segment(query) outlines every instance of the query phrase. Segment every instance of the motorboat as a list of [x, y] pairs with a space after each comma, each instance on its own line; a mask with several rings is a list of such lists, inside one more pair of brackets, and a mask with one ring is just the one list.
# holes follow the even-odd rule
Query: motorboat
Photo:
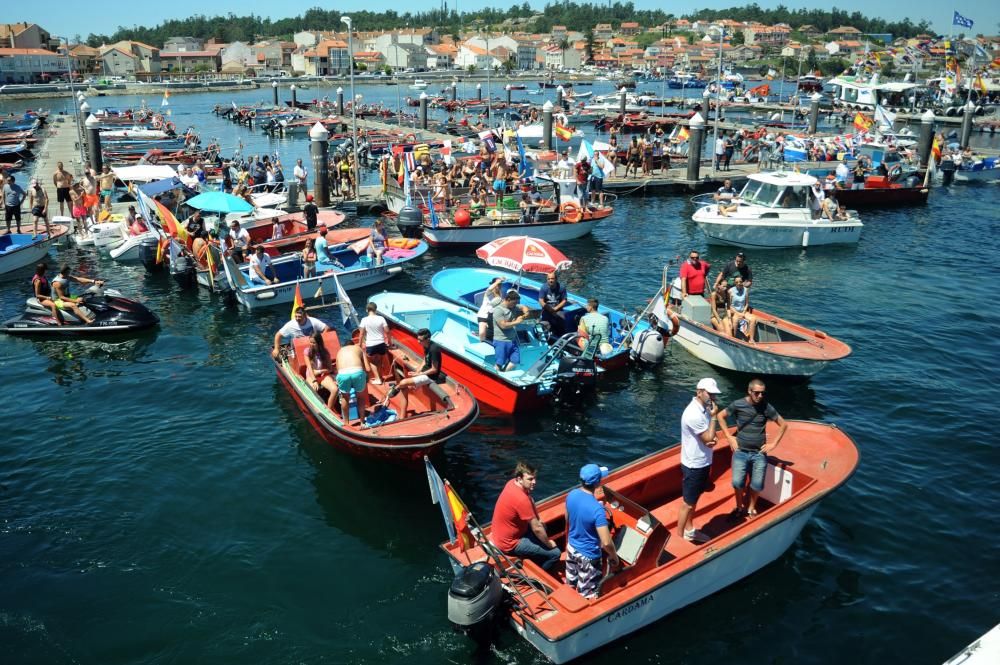
[[[613, 541], [622, 565], [600, 579], [597, 599], [586, 599], [564, 581], [561, 562], [551, 573], [542, 569], [536, 562], [503, 554], [489, 541], [493, 525], [479, 523], [460, 502], [463, 520], [449, 522], [449, 540], [441, 545], [456, 575], [448, 592], [448, 616], [452, 623], [472, 634], [489, 627], [491, 619], [506, 621], [549, 661], [563, 664], [617, 641], [749, 576], [781, 557], [794, 543], [823, 500], [847, 482], [859, 463], [859, 450], [850, 437], [834, 425], [791, 420], [780, 445], [768, 459], [764, 485], [754, 518], [732, 515], [731, 448], [724, 443], [715, 446], [708, 487], [700, 499], [695, 517], [706, 540], [689, 541], [676, 535], [682, 498], [681, 446], [675, 444], [609, 472], [594, 493], [608, 514]], [[572, 488], [536, 502], [537, 515], [561, 550], [567, 546], [566, 498]], [[428, 462], [433, 500], [448, 502], [451, 496], [461, 501], [454, 487], [445, 486]], [[731, 621], [751, 621], [754, 609], [720, 603]], [[774, 423], [768, 423], [769, 437], [776, 436]]]
[[534, 222], [521, 223], [521, 210], [516, 206], [505, 210], [502, 206], [488, 210], [479, 218], [473, 218], [467, 205], [458, 206], [450, 215], [429, 217], [429, 208], [423, 216], [423, 237], [432, 246], [449, 246], [469, 244], [482, 245], [498, 238], [513, 235], [526, 235], [549, 242], [557, 242], [579, 238], [591, 233], [600, 221], [609, 217], [615, 210], [609, 205], [600, 206], [581, 203], [577, 193], [575, 178], [550, 174], [537, 174], [536, 181], [541, 185], [548, 184], [552, 189], [552, 198], [540, 208]]
[[[325, 389], [321, 388], [322, 396], [306, 382], [306, 351], [310, 342], [308, 337], [293, 339], [293, 354], [284, 353], [274, 363], [279, 378], [306, 418], [326, 441], [336, 447], [354, 454], [414, 463], [439, 448], [449, 439], [462, 432], [472, 424], [479, 413], [478, 404], [470, 391], [449, 377], [442, 383], [430, 383], [407, 390], [407, 413], [403, 414], [400, 394], [390, 398], [383, 409], [379, 406], [387, 396], [391, 381], [400, 381], [406, 373], [419, 370], [423, 361], [422, 357], [404, 346], [396, 345], [389, 349], [387, 362], [379, 370], [381, 383], [368, 382], [368, 403], [359, 408], [356, 396], [352, 396], [349, 407], [352, 421], [344, 423], [338, 406], [332, 410], [327, 407]], [[336, 372], [335, 359], [341, 343], [335, 330], [322, 333], [323, 344], [331, 359], [332, 373]]]
[[254, 282], [251, 278], [249, 265], [237, 266], [230, 256], [223, 259], [224, 274], [239, 303], [248, 310], [293, 303], [296, 292], [300, 291], [305, 302], [336, 294], [336, 279], [347, 290], [370, 286], [386, 280], [401, 272], [405, 264], [423, 255], [427, 250], [427, 243], [416, 240], [411, 247], [390, 247], [385, 250], [382, 262], [376, 265], [363, 249], [349, 246], [328, 249], [328, 260], [318, 260], [315, 266], [315, 276], [304, 277], [303, 259], [300, 253], [289, 253], [272, 260], [272, 265], [279, 283], [268, 285]]
[[60, 310], [64, 323], [60, 326], [49, 308], [44, 306], [33, 296], [27, 299], [25, 309], [23, 313], [6, 321], [0, 326], [0, 330], [11, 335], [52, 336], [85, 336], [119, 334], [131, 332], [155, 326], [159, 323], [158, 317], [141, 303], [124, 297], [119, 291], [94, 286], [81, 294], [81, 305], [86, 315], [94, 320], [88, 324], [79, 319], [68, 309]]
[[[898, 206], [922, 205], [927, 203], [930, 189], [924, 177], [916, 173], [904, 176], [898, 167], [887, 176], [867, 175], [859, 188], [852, 187], [838, 188], [834, 193], [838, 203], [849, 209], [893, 207]], [[812, 169], [807, 173], [818, 178], [832, 172], [832, 170]]]
[[426, 328], [432, 332], [431, 339], [442, 348], [442, 369], [449, 376], [471, 389], [479, 402], [501, 413], [508, 414], [537, 410], [552, 402], [579, 396], [581, 390], [591, 389], [596, 383], [596, 370], [592, 356], [588, 358], [574, 354], [580, 349], [573, 343], [574, 333], [566, 336], [553, 345], [548, 344], [548, 334], [540, 323], [519, 325], [516, 329], [521, 361], [516, 368], [509, 371], [498, 371], [493, 344], [479, 340], [476, 310], [427, 296], [401, 293], [383, 292], [369, 298], [389, 323], [394, 341], [416, 352], [420, 346], [416, 336], [419, 329]]
[[963, 159], [957, 163], [957, 167], [954, 173], [954, 180], [958, 182], [990, 182], [1000, 180], [1000, 158], [994, 157], [975, 157], [971, 159]]
[[667, 86], [672, 89], [677, 89], [706, 88], [707, 82], [693, 74], [679, 72], [667, 80]]
[[[752, 312], [756, 322], [753, 339], [748, 338], [749, 328], [735, 331], [733, 336], [712, 327], [710, 303], [701, 295], [690, 295], [682, 299], [680, 277], [669, 280], [671, 301], [680, 303], [677, 313], [680, 325], [674, 337], [677, 343], [694, 356], [715, 367], [748, 374], [802, 378], [808, 378], [823, 370], [833, 362], [846, 358], [852, 351], [849, 345], [819, 330], [810, 329], [755, 307]], [[672, 320], [666, 309], [662, 288], [653, 300], [652, 312], [662, 326], [668, 326]], [[667, 283], [666, 268], [663, 281]]]
[[52, 234], [43, 233], [36, 235], [28, 233], [7, 233], [0, 235], [0, 275], [8, 273], [39, 262], [43, 257], [47, 255], [49, 250], [67, 231], [67, 227], [60, 225], [52, 225]]
[[836, 244], [853, 244], [858, 242], [863, 225], [855, 211], [849, 211], [846, 220], [813, 219], [810, 204], [813, 195], [811, 186], [819, 181], [811, 175], [791, 172], [764, 172], [749, 174], [748, 180], [736, 201], [738, 208], [727, 214], [721, 214], [719, 204], [713, 202], [700, 206], [691, 218], [705, 234], [710, 244], [727, 245], [745, 248], [770, 249]]
[[[454, 303], [477, 310], [481, 305], [487, 287], [496, 277], [503, 280], [501, 293], [515, 288], [521, 295], [524, 303], [538, 304], [540, 291], [544, 284], [517, 274], [491, 268], [450, 268], [439, 271], [431, 278], [431, 288], [442, 297]], [[644, 331], [651, 329], [649, 323], [642, 319], [637, 320], [621, 312], [599, 304], [599, 312], [609, 318], [610, 339], [600, 341], [611, 346], [607, 352], [599, 352], [595, 357], [598, 364], [609, 372], [626, 368], [635, 342], [640, 338], [645, 339]], [[567, 305], [564, 309], [567, 330], [576, 330], [582, 317], [586, 312], [587, 297], [567, 292]], [[659, 358], [662, 359], [662, 337]]]
[[428, 83], [424, 80], [420, 79], [415, 79], [409, 87], [410, 89], [423, 91], [428, 87]]

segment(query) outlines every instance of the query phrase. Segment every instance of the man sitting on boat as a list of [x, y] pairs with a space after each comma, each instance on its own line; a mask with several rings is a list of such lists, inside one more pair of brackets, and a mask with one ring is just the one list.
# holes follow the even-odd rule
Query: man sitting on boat
[[558, 564], [561, 553], [555, 541], [549, 538], [544, 524], [540, 519], [531, 495], [537, 483], [537, 469], [522, 461], [518, 461], [514, 471], [514, 477], [506, 483], [496, 502], [491, 523], [491, 540], [496, 547], [505, 554], [531, 560], [550, 572]]
[[[766, 385], [759, 379], [753, 379], [749, 384], [746, 396], [734, 401], [718, 414], [719, 425], [733, 451], [732, 460], [732, 482], [736, 504], [732, 516], [737, 517], [745, 514], [753, 517], [757, 515], [757, 502], [759, 494], [763, 490], [767, 465], [767, 453], [777, 447], [789, 425], [765, 399]], [[766, 424], [769, 419], [779, 426], [778, 434], [772, 443], [766, 442]], [[730, 433], [727, 419], [730, 415], [735, 419], [736, 436]], [[749, 493], [745, 490], [748, 471], [750, 478]]]
[[578, 331], [579, 337], [577, 341], [581, 349], [585, 349], [590, 339], [599, 338], [599, 349], [601, 354], [610, 354], [613, 350], [610, 340], [610, 319], [599, 311], [599, 301], [595, 298], [589, 298], [586, 305], [587, 312], [580, 320]]
[[319, 319], [307, 316], [305, 306], [300, 306], [295, 309], [292, 319], [285, 324], [275, 333], [272, 354], [273, 359], [278, 359], [281, 346], [289, 344], [295, 338], [312, 336], [316, 332], [322, 333], [330, 329], [328, 325]]
[[715, 401], [717, 395], [721, 393], [715, 380], [711, 378], [702, 378], [696, 386], [696, 394], [683, 413], [681, 421], [681, 445], [682, 501], [678, 516], [678, 531], [684, 540], [695, 542], [707, 540], [706, 536], [694, 527], [693, 520], [698, 500], [706, 488], [712, 464], [713, 448], [716, 444], [718, 406]]
[[[516, 326], [528, 317], [529, 311], [527, 307], [519, 304], [520, 296], [518, 292], [512, 289], [507, 292], [502, 302], [494, 308], [492, 313], [493, 321], [493, 344], [495, 351], [496, 370], [502, 372], [509, 371], [515, 365], [520, 362], [520, 354], [517, 339]], [[515, 308], [519, 309], [520, 315], [514, 315]]]
[[730, 212], [734, 212], [738, 210], [737, 192], [733, 186], [730, 179], [725, 179], [722, 187], [720, 187], [713, 197], [718, 204], [718, 211], [721, 216], [727, 217]]
[[594, 494], [602, 479], [608, 475], [608, 468], [589, 463], [580, 469], [580, 486], [569, 493], [566, 498], [567, 532], [566, 583], [575, 588], [585, 599], [597, 599], [603, 572], [603, 559], [602, 554], [606, 554], [613, 570], [621, 565], [610, 533], [606, 511]]
[[371, 369], [367, 357], [359, 346], [352, 341], [339, 348], [336, 358], [337, 373], [336, 378], [343, 424], [351, 423], [350, 412], [350, 398], [352, 391], [356, 397], [358, 419], [363, 421], [368, 403], [367, 380]]
[[424, 350], [424, 360], [420, 370], [404, 378], [391, 388], [383, 402], [384, 405], [388, 405], [390, 399], [401, 393], [401, 417], [405, 417], [407, 410], [407, 390], [432, 383], [440, 384], [446, 382], [446, 376], [442, 369], [442, 354], [439, 346], [431, 341], [431, 333], [429, 329], [423, 328], [417, 331], [417, 339]]
[[560, 338], [566, 331], [566, 322], [564, 309], [568, 302], [567, 291], [559, 282], [555, 271], [547, 274], [546, 284], [539, 291], [538, 301], [542, 308], [542, 320], [550, 325], [552, 335]]
[[239, 221], [234, 220], [231, 224], [228, 236], [228, 240], [232, 255], [233, 260], [238, 264], [242, 263], [246, 260], [245, 255], [249, 247], [250, 241], [249, 233], [246, 229], [242, 228]]
[[251, 283], [258, 285], [271, 285], [279, 282], [275, 274], [270, 258], [266, 253], [263, 245], [258, 244], [255, 249], [249, 260], [249, 269], [248, 273]]

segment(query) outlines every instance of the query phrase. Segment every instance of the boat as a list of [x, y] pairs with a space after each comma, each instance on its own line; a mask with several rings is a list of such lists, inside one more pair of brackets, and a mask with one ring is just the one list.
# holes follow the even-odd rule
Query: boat
[[51, 235], [44, 233], [36, 235], [28, 233], [7, 233], [0, 235], [0, 275], [37, 263], [48, 254], [49, 249], [67, 232], [67, 227], [60, 225], [53, 225]]
[[[852, 351], [849, 345], [819, 330], [810, 329], [753, 306], [756, 323], [752, 344], [744, 332], [738, 331], [732, 336], [714, 329], [711, 324], [711, 305], [702, 295], [689, 295], [682, 300], [680, 278], [669, 279], [664, 269], [664, 283], [670, 283], [672, 301], [681, 303], [678, 314], [680, 326], [673, 339], [694, 356], [715, 367], [748, 374], [800, 378], [808, 378], [823, 370], [831, 363], [847, 357]], [[662, 288], [655, 297], [652, 312], [665, 328], [671, 321], [666, 309]]]
[[974, 158], [972, 161], [963, 159], [954, 172], [954, 180], [958, 182], [987, 182], [1000, 180], [1000, 158], [994, 157], [985, 157], [983, 158]]
[[[305, 378], [305, 351], [309, 345], [309, 337], [293, 339], [294, 355], [282, 354], [274, 363], [279, 378], [306, 418], [327, 442], [338, 448], [354, 454], [403, 461], [419, 461], [421, 457], [432, 453], [448, 440], [468, 428], [478, 416], [478, 404], [470, 391], [449, 377], [444, 383], [432, 383], [407, 390], [407, 410], [415, 413], [401, 418], [397, 416], [402, 410], [398, 395], [388, 400], [390, 419], [369, 427], [358, 420], [344, 424], [339, 409], [332, 410], [327, 407], [326, 399], [309, 386]], [[389, 360], [381, 384], [368, 383], [369, 404], [363, 406], [364, 415], [376, 412], [390, 387], [389, 380], [398, 381], [405, 370], [416, 371], [422, 366], [422, 356], [403, 346], [397, 345], [389, 349]], [[333, 361], [341, 345], [336, 331], [329, 330], [322, 335], [324, 345]], [[357, 399], [352, 399], [350, 406], [352, 417], [359, 417]]]
[[989, 665], [1000, 660], [1000, 623], [978, 638], [966, 647], [943, 663], [943, 665]]
[[158, 317], [141, 303], [124, 297], [120, 292], [110, 289], [105, 290], [95, 286], [80, 294], [81, 306], [93, 320], [88, 325], [75, 317], [71, 310], [60, 310], [65, 324], [59, 325], [49, 308], [41, 305], [34, 296], [27, 299], [24, 312], [0, 324], [0, 330], [11, 335], [50, 336], [90, 336], [128, 333], [155, 326], [159, 323]]
[[707, 84], [706, 81], [692, 74], [684, 73], [678, 73], [667, 80], [667, 86], [672, 89], [678, 89], [705, 88]]
[[[708, 541], [692, 542], [676, 536], [678, 513], [682, 501], [680, 445], [665, 448], [609, 472], [594, 493], [609, 515], [613, 541], [623, 566], [601, 578], [598, 598], [588, 601], [563, 581], [560, 564], [551, 574], [529, 559], [516, 560], [499, 552], [489, 541], [492, 525], [480, 525], [462, 504], [463, 522], [452, 522], [451, 540], [440, 545], [457, 575], [448, 592], [448, 617], [459, 628], [475, 633], [493, 619], [507, 622], [548, 660], [563, 664], [617, 641], [747, 577], [778, 559], [792, 546], [823, 500], [848, 481], [858, 465], [859, 451], [852, 439], [835, 425], [788, 420], [788, 428], [766, 469], [765, 486], [757, 503], [758, 515], [752, 518], [731, 516], [733, 493], [730, 480], [732, 453], [728, 445], [716, 445], [707, 490], [701, 497], [695, 517]], [[567, 536], [566, 499], [570, 489], [536, 502], [537, 514], [550, 537], [565, 551]], [[444, 485], [428, 461], [432, 498], [458, 496], [454, 488]], [[716, 602], [730, 621], [751, 621], [754, 609]], [[629, 658], [620, 644], [616, 656]], [[769, 436], [776, 435], [768, 422]]]
[[409, 88], [415, 90], [424, 90], [428, 87], [428, 83], [424, 80], [420, 79], [415, 79]]
[[863, 225], [855, 212], [850, 210], [846, 221], [831, 221], [824, 219], [813, 219], [809, 204], [813, 184], [819, 181], [813, 176], [791, 172], [763, 172], [749, 174], [747, 182], [738, 198], [739, 208], [724, 217], [719, 211], [719, 205], [715, 203], [703, 205], [693, 214], [692, 219], [705, 234], [710, 244], [737, 246], [744, 248], [771, 249], [836, 244], [853, 244], [858, 242]]
[[[506, 415], [536, 410], [575, 391], [586, 382], [596, 383], [596, 372], [590, 359], [590, 376], [575, 376], [573, 372], [560, 372], [560, 360], [579, 347], [568, 348], [570, 340], [561, 338], [557, 344], [550, 346], [541, 325], [522, 325], [517, 328], [521, 360], [517, 369], [501, 372], [496, 369], [494, 345], [479, 340], [476, 311], [466, 307], [423, 295], [383, 292], [369, 298], [389, 323], [394, 341], [416, 352], [419, 348], [416, 332], [424, 327], [432, 332], [432, 340], [442, 348], [442, 369], [449, 376], [471, 389], [479, 403]], [[582, 370], [586, 371], [587, 360], [580, 357]]]
[[225, 276], [239, 303], [248, 310], [292, 303], [298, 290], [306, 301], [317, 299], [324, 294], [328, 295], [336, 293], [335, 283], [338, 279], [343, 288], [349, 290], [373, 285], [388, 279], [401, 272], [406, 263], [422, 256], [427, 250], [427, 243], [415, 240], [415, 245], [409, 248], [388, 248], [383, 256], [383, 263], [374, 265], [366, 254], [360, 254], [349, 246], [330, 252], [335, 262], [317, 262], [315, 277], [303, 277], [303, 261], [300, 253], [289, 253], [272, 260], [272, 266], [280, 283], [272, 285], [254, 284], [249, 277], [249, 265], [237, 266], [231, 257], [226, 257], [223, 262]]
[[797, 90], [801, 93], [823, 93], [824, 82], [821, 76], [809, 73], [798, 78], [797, 83]]
[[553, 191], [553, 202], [539, 209], [537, 221], [529, 223], [520, 223], [521, 211], [516, 207], [507, 210], [494, 208], [478, 219], [471, 219], [467, 205], [459, 206], [452, 215], [433, 220], [424, 215], [422, 228], [424, 239], [432, 246], [451, 246], [467, 244], [482, 245], [498, 238], [513, 235], [526, 235], [549, 242], [557, 242], [579, 238], [591, 233], [599, 222], [613, 214], [614, 210], [610, 205], [600, 206], [582, 205], [576, 193], [576, 183], [574, 178], [538, 174], [535, 179], [541, 184], [549, 183]]
[[[441, 296], [453, 303], [478, 310], [487, 286], [497, 277], [503, 279], [501, 293], [516, 288], [522, 297], [522, 301], [533, 305], [538, 302], [542, 283], [511, 272], [489, 268], [450, 268], [439, 271], [431, 278], [431, 288]], [[600, 305], [598, 311], [610, 319], [610, 339], [601, 341], [611, 345], [612, 349], [607, 353], [598, 353], [595, 357], [598, 364], [608, 372], [624, 369], [628, 364], [632, 343], [644, 330], [648, 330], [650, 326], [646, 320], [635, 321], [622, 312]], [[567, 293], [568, 306], [564, 308], [568, 330], [576, 330], [580, 319], [586, 312], [587, 298], [576, 294]]]
[[[836, 189], [834, 194], [838, 203], [849, 209], [893, 207], [926, 204], [930, 190], [923, 178], [916, 173], [902, 178], [900, 172], [889, 176], [869, 175], [864, 179], [863, 187], [858, 189], [850, 188]], [[832, 171], [825, 169], [811, 169], [808, 173], [818, 178]]]

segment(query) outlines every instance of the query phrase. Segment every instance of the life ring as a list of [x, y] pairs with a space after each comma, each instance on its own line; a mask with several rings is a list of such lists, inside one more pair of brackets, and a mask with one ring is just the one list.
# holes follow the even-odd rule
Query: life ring
[[411, 133], [409, 134], [408, 134], [404, 137], [404, 141], [409, 142], [414, 142], [416, 139], [415, 134]]
[[256, 110], [253, 110], [248, 113], [248, 117], [252, 119], [255, 119], [257, 116], [257, 114]]
[[560, 209], [562, 219], [567, 222], [572, 223], [576, 223], [582, 220], [583, 216], [583, 212], [580, 206], [573, 202], [569, 201], [561, 204]]

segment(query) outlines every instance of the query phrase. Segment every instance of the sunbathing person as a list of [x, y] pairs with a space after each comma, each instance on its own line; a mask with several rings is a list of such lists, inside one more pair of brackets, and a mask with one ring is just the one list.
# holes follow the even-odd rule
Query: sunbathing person
[[310, 338], [310, 343], [304, 352], [306, 367], [306, 380], [309, 386], [318, 394], [321, 387], [327, 389], [329, 394], [326, 404], [328, 409], [333, 410], [339, 391], [337, 384], [332, 374], [331, 358], [323, 343], [322, 332], [316, 331]]
[[710, 321], [714, 329], [729, 336], [733, 336], [732, 320], [729, 315], [729, 312], [731, 300], [729, 295], [729, 291], [726, 280], [717, 283], [713, 292], [710, 298], [711, 312], [711, 317]]

